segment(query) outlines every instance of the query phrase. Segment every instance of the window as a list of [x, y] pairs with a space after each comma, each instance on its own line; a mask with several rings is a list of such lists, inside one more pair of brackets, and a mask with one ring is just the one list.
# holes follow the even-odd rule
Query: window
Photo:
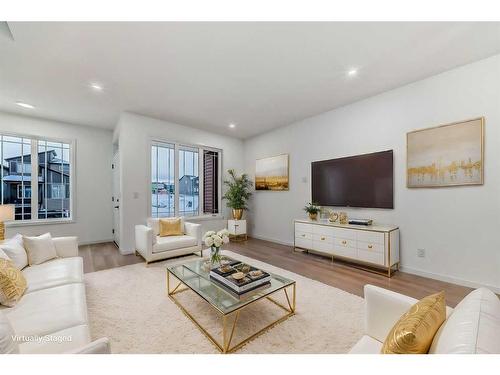
[[165, 143], [154, 143], [151, 150], [152, 182], [151, 181], [152, 195], [152, 217], [166, 217], [175, 216], [175, 201], [174, 162], [174, 145]]
[[24, 221], [29, 221], [51, 219], [66, 219], [71, 218], [71, 163], [70, 159], [71, 149], [71, 143], [57, 142], [29, 137], [0, 135], [0, 151], [2, 163], [0, 172], [1, 188], [1, 204], [13, 204], [15, 208], [15, 220]]
[[219, 212], [219, 173], [220, 151], [193, 146], [153, 141], [151, 147], [151, 212], [153, 217], [190, 216], [196, 216], [202, 214], [213, 214]]

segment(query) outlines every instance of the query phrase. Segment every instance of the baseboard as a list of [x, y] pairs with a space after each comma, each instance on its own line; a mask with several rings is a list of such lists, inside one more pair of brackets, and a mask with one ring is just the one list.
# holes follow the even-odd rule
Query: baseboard
[[253, 238], [267, 241], [277, 243], [283, 245], [290, 246], [294, 246], [294, 243], [292, 242], [278, 240], [274, 238], [271, 238], [254, 234], [249, 234], [249, 236]]
[[473, 288], [485, 287], [489, 289], [498, 294], [500, 294], [500, 287], [492, 286], [494, 285], [483, 284], [463, 279], [445, 275], [441, 274], [434, 273], [401, 265], [399, 269], [403, 272], [412, 274], [433, 279], [460, 285]]
[[113, 242], [115, 240], [111, 238], [111, 239], [100, 240], [94, 241], [89, 241], [79, 242], [79, 245], [83, 246], [86, 245], [93, 245], [97, 244]]

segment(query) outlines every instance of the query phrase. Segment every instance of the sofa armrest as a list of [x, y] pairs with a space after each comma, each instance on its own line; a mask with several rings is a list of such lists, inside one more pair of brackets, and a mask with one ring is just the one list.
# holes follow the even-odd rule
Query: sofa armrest
[[154, 232], [152, 228], [142, 225], [135, 225], [135, 236], [136, 250], [143, 254], [152, 254], [152, 249], [154, 242], [155, 244], [154, 237]]
[[185, 228], [185, 234], [193, 237], [197, 238], [198, 242], [198, 245], [201, 245], [202, 240], [201, 231], [201, 224], [197, 224], [189, 222], [185, 222], [184, 224]]
[[381, 342], [384, 342], [388, 334], [394, 325], [404, 313], [408, 311], [418, 300], [395, 292], [371, 285], [367, 284], [364, 288], [365, 314], [365, 334]]
[[101, 338], [86, 345], [68, 353], [69, 354], [111, 354], [111, 350], [109, 340], [108, 338]]
[[56, 237], [52, 239], [58, 256], [63, 258], [72, 257], [78, 257], [78, 237]]

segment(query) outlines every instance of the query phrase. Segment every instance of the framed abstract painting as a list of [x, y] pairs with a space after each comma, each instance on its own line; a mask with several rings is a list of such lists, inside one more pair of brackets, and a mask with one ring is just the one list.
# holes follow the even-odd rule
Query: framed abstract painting
[[289, 158], [288, 154], [280, 155], [256, 160], [255, 183], [255, 189], [258, 190], [284, 191], [289, 190]]
[[407, 133], [407, 187], [411, 188], [428, 187], [440, 187], [470, 185], [482, 185], [484, 178], [484, 117], [414, 131]]

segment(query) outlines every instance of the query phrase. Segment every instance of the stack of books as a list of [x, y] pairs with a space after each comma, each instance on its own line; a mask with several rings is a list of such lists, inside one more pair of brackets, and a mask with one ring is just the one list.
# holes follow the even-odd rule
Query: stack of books
[[[210, 271], [210, 275], [211, 279], [238, 296], [241, 296], [252, 291], [270, 286], [271, 275], [266, 272], [239, 262], [231, 262], [223, 272], [220, 267], [214, 268]], [[247, 271], [242, 279], [237, 280], [231, 276], [243, 270]]]

